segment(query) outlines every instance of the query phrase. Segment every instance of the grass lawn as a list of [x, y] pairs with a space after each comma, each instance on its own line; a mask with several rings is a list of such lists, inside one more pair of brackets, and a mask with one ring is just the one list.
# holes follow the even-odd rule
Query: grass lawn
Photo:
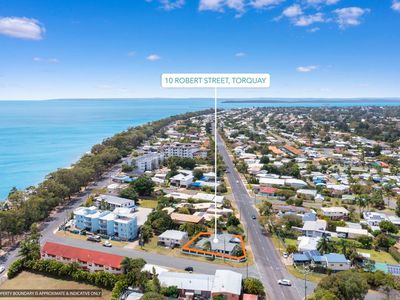
[[[295, 266], [289, 265], [291, 266], [286, 266], [289, 273], [296, 277], [297, 278], [305, 280], [304, 279], [304, 273], [302, 273], [299, 269], [294, 267]], [[307, 280], [312, 282], [317, 283], [323, 278], [328, 275], [316, 273], [312, 272], [307, 275]]]
[[371, 255], [371, 259], [377, 262], [381, 262], [391, 264], [398, 264], [396, 260], [390, 255], [390, 253], [383, 251], [368, 250], [366, 249], [357, 248], [358, 253], [359, 252], [368, 253]]
[[[204, 257], [200, 256], [191, 255], [182, 253], [180, 248], [171, 249], [167, 247], [159, 246], [157, 244], [157, 237], [153, 237], [149, 242], [142, 247], [138, 246], [134, 249], [143, 251], [156, 253], [162, 255], [178, 257], [205, 262], [222, 265], [233, 267], [245, 267], [247, 263], [250, 267], [254, 262], [254, 258], [250, 248], [247, 244], [246, 246], [247, 256], [247, 262], [235, 262], [227, 260], [218, 259], [210, 260]], [[182, 266], [183, 268], [186, 266]]]
[[[0, 287], [0, 290], [9, 289], [36, 289], [34, 290], [43, 289], [59, 290], [62, 289], [100, 289], [94, 286], [73, 281], [58, 279], [28, 272], [24, 271], [16, 277], [10, 280], [6, 280]], [[102, 300], [111, 299], [111, 291], [106, 290], [102, 289], [102, 297], [94, 298], [91, 299], [95, 299]], [[48, 300], [55, 298], [37, 298], [24, 297], [23, 300], [39, 300], [37, 299]], [[87, 300], [91, 298], [72, 298], [75, 299]], [[1, 298], [5, 300], [8, 299], [18, 299], [16, 298]], [[61, 300], [62, 298], [56, 298]]]
[[154, 209], [157, 207], [158, 203], [156, 200], [140, 199], [139, 200], [138, 205], [141, 207], [145, 208], [149, 208]]
[[293, 239], [285, 238], [285, 242], [286, 246], [292, 245], [297, 247], [297, 240]]

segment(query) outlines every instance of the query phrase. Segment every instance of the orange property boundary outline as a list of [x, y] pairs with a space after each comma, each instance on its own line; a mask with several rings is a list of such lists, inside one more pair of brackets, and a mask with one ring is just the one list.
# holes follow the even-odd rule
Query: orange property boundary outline
[[204, 236], [210, 236], [214, 233], [208, 232], [200, 232], [189, 241], [183, 246], [182, 247], [182, 251], [188, 254], [197, 254], [201, 255], [228, 259], [241, 262], [246, 260], [247, 256], [245, 245], [243, 238], [241, 235], [232, 235], [232, 237], [240, 239], [241, 249], [242, 247], [243, 255], [241, 256], [233, 256], [231, 255], [208, 251], [193, 248], [189, 247], [197, 240], [201, 237]]

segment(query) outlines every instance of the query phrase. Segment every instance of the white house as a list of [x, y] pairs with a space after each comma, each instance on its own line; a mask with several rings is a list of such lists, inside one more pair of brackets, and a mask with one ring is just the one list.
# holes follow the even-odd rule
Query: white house
[[178, 174], [170, 178], [170, 182], [172, 186], [173, 185], [179, 187], [189, 187], [193, 182], [194, 177], [193, 176], [192, 174], [185, 175], [181, 173]]
[[344, 219], [348, 217], [349, 213], [349, 212], [346, 208], [342, 207], [321, 207], [321, 210], [324, 216], [328, 217], [333, 220]]
[[116, 208], [120, 208], [120, 207], [124, 208], [128, 208], [135, 209], [135, 201], [133, 200], [115, 196], [102, 194], [95, 198], [95, 206], [100, 207], [103, 202], [107, 204], [109, 210], [113, 210]]
[[167, 230], [158, 236], [158, 243], [168, 247], [176, 247], [176, 246], [180, 247], [185, 244], [188, 240], [188, 233], [183, 231], [173, 230]]
[[351, 266], [350, 261], [346, 259], [346, 258], [343, 254], [331, 253], [330, 254], [326, 254], [322, 257], [324, 260], [324, 262], [322, 262], [325, 266], [327, 268], [334, 271], [338, 271], [349, 270]]
[[327, 222], [324, 220], [318, 220], [316, 221], [305, 221], [303, 226], [302, 229], [303, 235], [309, 237], [321, 237], [325, 233], [327, 225]]

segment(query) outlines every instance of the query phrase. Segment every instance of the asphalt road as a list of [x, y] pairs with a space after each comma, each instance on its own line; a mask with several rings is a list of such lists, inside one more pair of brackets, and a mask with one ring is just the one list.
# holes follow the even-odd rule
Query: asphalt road
[[[262, 233], [262, 228], [258, 221], [252, 218], [254, 215], [258, 217], [258, 213], [254, 205], [254, 199], [250, 197], [235, 167], [223, 141], [219, 135], [218, 140], [218, 150], [221, 155], [229, 171], [227, 175], [235, 200], [240, 211], [241, 218], [241, 222], [245, 224], [248, 232], [249, 241], [254, 255], [257, 269], [260, 278], [264, 284], [270, 300], [283, 299], [287, 300], [304, 299], [304, 281], [300, 280], [289, 274], [271, 240]], [[292, 280], [293, 285], [290, 287], [277, 285], [277, 281], [284, 278]], [[307, 294], [311, 293], [315, 287], [313, 283], [308, 283], [307, 288]]]

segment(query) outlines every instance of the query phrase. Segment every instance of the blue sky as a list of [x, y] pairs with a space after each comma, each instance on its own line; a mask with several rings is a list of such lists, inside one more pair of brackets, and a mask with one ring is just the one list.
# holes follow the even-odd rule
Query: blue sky
[[160, 74], [166, 72], [267, 72], [271, 74], [271, 88], [267, 90], [223, 90], [218, 93], [223, 97], [400, 97], [400, 33], [400, 0], [225, 0], [104, 0], [0, 0], [0, 100], [25, 99], [135, 97], [212, 97], [212, 90], [164, 90], [160, 88]]

